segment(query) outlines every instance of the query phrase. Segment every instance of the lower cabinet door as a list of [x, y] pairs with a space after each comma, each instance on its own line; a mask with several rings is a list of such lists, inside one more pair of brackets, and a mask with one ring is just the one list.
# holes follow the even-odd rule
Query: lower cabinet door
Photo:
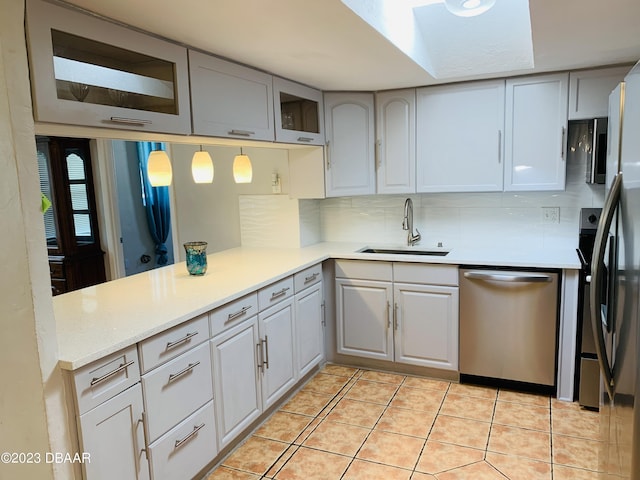
[[261, 398], [257, 374], [258, 370], [258, 356], [257, 352], [259, 347], [257, 316], [253, 316], [245, 321], [221, 333], [211, 340], [214, 386], [214, 398], [217, 422], [218, 442], [219, 448], [223, 448], [235, 437], [254, 421], [261, 414]]
[[322, 315], [322, 282], [302, 291], [295, 296], [295, 320], [297, 343], [297, 366], [300, 377], [304, 375], [320, 362], [323, 357], [324, 349]]
[[295, 342], [293, 296], [259, 314], [259, 329], [262, 347], [261, 377], [263, 408], [267, 408], [280, 398], [289, 388], [293, 386], [297, 378], [295, 364], [294, 346]]
[[83, 462], [84, 475], [87, 480], [111, 480], [116, 479], [149, 480], [149, 466], [145, 451], [144, 429], [142, 420], [143, 410], [142, 391], [139, 383], [80, 416], [80, 425], [81, 451], [90, 454], [90, 462]]
[[213, 401], [211, 401], [149, 446], [149, 458], [153, 480], [191, 479], [206, 466], [217, 455], [217, 448]]
[[395, 283], [394, 291], [395, 361], [410, 364], [449, 370], [458, 370], [458, 288], [454, 287]]

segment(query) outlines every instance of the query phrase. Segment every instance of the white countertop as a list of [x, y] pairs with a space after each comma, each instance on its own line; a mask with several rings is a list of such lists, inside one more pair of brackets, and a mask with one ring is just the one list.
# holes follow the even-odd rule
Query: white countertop
[[184, 262], [54, 297], [53, 302], [57, 328], [59, 365], [64, 369], [74, 370], [103, 357], [183, 322], [303, 269], [330, 258], [417, 262], [430, 263], [570, 269], [580, 269], [580, 264], [575, 249], [527, 251], [496, 249], [453, 249], [445, 256], [366, 254], [357, 252], [365, 247], [390, 247], [378, 244], [321, 243], [297, 249], [254, 248], [240, 247], [209, 255], [207, 273], [200, 277], [188, 275]]

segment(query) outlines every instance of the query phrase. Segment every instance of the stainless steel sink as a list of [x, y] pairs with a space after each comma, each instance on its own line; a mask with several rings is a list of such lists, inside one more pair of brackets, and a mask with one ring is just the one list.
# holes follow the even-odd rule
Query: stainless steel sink
[[367, 247], [358, 251], [361, 253], [388, 254], [415, 255], [438, 256], [445, 256], [450, 252], [446, 250], [428, 250], [406, 249], [375, 248]]

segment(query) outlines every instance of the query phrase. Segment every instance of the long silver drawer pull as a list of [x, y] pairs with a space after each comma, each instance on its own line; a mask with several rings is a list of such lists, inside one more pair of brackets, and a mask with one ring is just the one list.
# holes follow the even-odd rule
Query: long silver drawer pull
[[291, 289], [288, 287], [286, 287], [276, 292], [273, 292], [271, 296], [271, 300], [272, 300], [281, 296], [285, 295], [288, 290]]
[[304, 278], [304, 283], [308, 283], [314, 280], [318, 277], [319, 273], [317, 272], [309, 276]]
[[394, 329], [397, 330], [398, 330], [399, 325], [398, 314], [398, 303], [396, 302], [394, 302]]
[[191, 332], [193, 333], [188, 333], [182, 338], [178, 340], [170, 342], [167, 342], [166, 349], [170, 349], [176, 346], [186, 342], [190, 340], [190, 339], [198, 334], [198, 332]]
[[122, 117], [110, 117], [109, 121], [116, 123], [131, 125], [138, 125], [142, 126], [147, 125], [151, 125], [152, 121], [150, 120], [138, 119]]
[[200, 430], [205, 426], [205, 423], [202, 423], [202, 424], [194, 426], [192, 431], [187, 435], [183, 438], [175, 441], [175, 445], [174, 448], [178, 448], [185, 443], [194, 437], [198, 432]]
[[258, 361], [257, 366], [260, 371], [264, 372], [264, 364], [260, 362], [263, 360], [262, 351], [261, 352], [262, 341], [260, 341], [260, 342], [256, 344], [256, 355], [258, 359]]
[[387, 301], [386, 310], [387, 329], [390, 328], [391, 328], [391, 319], [389, 311], [390, 309], [390, 303], [391, 302]]
[[326, 163], [326, 167], [328, 171], [331, 167], [330, 154], [330, 141], [326, 141], [325, 147]]
[[90, 385], [93, 386], [102, 382], [110, 378], [120, 372], [127, 369], [127, 368], [135, 363], [134, 360], [126, 363], [121, 364], [115, 369], [99, 377], [95, 377], [91, 380]]
[[566, 132], [564, 127], [562, 127], [561, 146], [561, 159], [564, 160], [565, 158], [565, 134]]
[[198, 361], [194, 363], [190, 363], [189, 365], [179, 372], [174, 374], [170, 374], [169, 376], [169, 380], [167, 381], [171, 382], [184, 375], [190, 372], [197, 366], [201, 363]]
[[239, 311], [229, 314], [228, 315], [227, 322], [228, 322], [237, 318], [245, 314], [253, 306], [249, 305], [242, 307]]
[[310, 137], [299, 137], [298, 136], [297, 141], [304, 142], [310, 142], [314, 139]]
[[255, 135], [255, 132], [251, 131], [243, 130], [239, 130], [233, 129], [227, 132], [229, 133], [227, 134], [241, 136], [246, 136], [248, 137], [252, 135]]
[[524, 273], [514, 274], [495, 272], [488, 273], [482, 272], [471, 271], [463, 273], [465, 278], [483, 280], [500, 281], [498, 282], [533, 283], [543, 283], [552, 281], [552, 279], [549, 275], [530, 273]]
[[269, 336], [265, 335], [265, 339], [261, 342], [264, 343], [265, 361], [264, 359], [263, 365], [267, 368], [265, 369], [269, 369], [269, 358], [268, 341], [268, 337]]

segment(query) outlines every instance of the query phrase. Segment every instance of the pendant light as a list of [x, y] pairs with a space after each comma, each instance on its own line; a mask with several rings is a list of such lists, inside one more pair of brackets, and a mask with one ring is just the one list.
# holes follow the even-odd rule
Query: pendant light
[[208, 152], [203, 150], [202, 146], [200, 146], [200, 151], [195, 152], [192, 159], [191, 169], [194, 182], [198, 184], [205, 183], [212, 183], [214, 176], [214, 167], [212, 159]]
[[494, 5], [496, 0], [444, 0], [446, 8], [452, 13], [458, 16], [465, 17], [477, 16], [489, 10]]
[[148, 158], [147, 170], [148, 178], [152, 187], [166, 186], [170, 185], [172, 180], [172, 169], [170, 159], [164, 150], [151, 151]]
[[252, 167], [250, 159], [248, 156], [243, 154], [241, 146], [240, 155], [236, 155], [234, 159], [233, 166], [233, 171], [234, 179], [236, 183], [251, 183], [252, 179]]

